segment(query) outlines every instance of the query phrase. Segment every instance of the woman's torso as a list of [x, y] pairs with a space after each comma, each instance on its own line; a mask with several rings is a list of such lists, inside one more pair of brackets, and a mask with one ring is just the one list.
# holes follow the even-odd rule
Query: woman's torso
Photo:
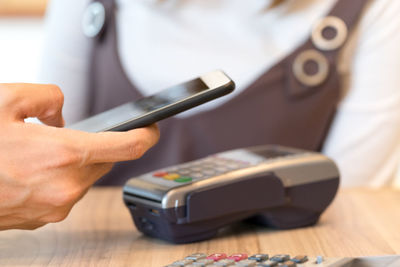
[[[338, 103], [340, 86], [336, 67], [339, 48], [343, 45], [327, 49], [318, 46], [315, 39], [309, 39], [287, 56], [280, 55], [283, 59], [270, 68], [264, 64], [256, 64], [261, 71], [252, 70], [253, 81], [246, 85], [242, 84], [235, 95], [205, 109], [167, 120], [160, 123], [162, 134], [159, 144], [142, 158], [134, 162], [119, 163], [100, 183], [105, 184], [120, 184], [128, 178], [141, 173], [185, 161], [191, 160], [228, 149], [272, 143], [314, 150], [320, 150], [327, 133]], [[113, 3], [105, 0], [104, 4], [108, 12], [108, 18], [103, 34], [96, 37], [93, 51], [91, 80], [92, 98], [91, 112], [94, 114], [123, 103], [130, 99], [141, 98], [143, 94], [126, 74], [118, 48], [118, 35]], [[144, 26], [139, 29], [155, 39], [152, 43], [148, 40], [148, 51], [152, 51], [149, 57], [153, 59], [153, 65], [144, 58], [129, 57], [125, 62], [135, 62], [148, 70], [142, 74], [151, 77], [155, 68], [163, 68], [165, 77], [169, 74], [168, 60], [161, 60], [159, 66], [154, 60], [158, 54], [165, 54], [177, 61], [189, 54], [197, 52], [186, 53], [187, 47], [191, 48], [190, 43], [199, 36], [172, 32], [156, 33]], [[308, 84], [292, 71], [298, 59], [310, 54], [317, 55], [322, 65], [316, 69], [310, 68], [310, 75], [314, 76], [312, 72], [324, 69], [324, 63], [327, 70], [326, 75], [315, 84]], [[353, 26], [361, 10], [363, 1], [355, 1], [352, 5], [340, 0], [331, 13], [340, 21], [344, 20], [349, 27]], [[206, 34], [204, 45], [210, 42], [208, 49], [212, 48], [225, 53], [231, 42], [237, 43], [234, 38], [227, 38], [233, 33], [221, 31], [227, 37], [220, 42], [211, 36], [218, 32], [218, 26], [214, 31]], [[168, 43], [156, 40], [159, 35], [165, 35], [169, 41], [170, 46], [176, 46], [175, 55], [161, 44]], [[177, 11], [168, 6], [166, 10], [159, 10], [155, 12], [167, 12], [164, 24], [168, 29], [169, 16], [176, 16]], [[234, 57], [236, 53], [229, 52], [233, 65], [240, 65], [242, 61]], [[188, 22], [195, 23], [189, 20], [174, 27], [176, 31], [185, 27]], [[182, 66], [197, 65], [187, 59], [181, 61]], [[218, 23], [206, 16], [204, 23]], [[277, 47], [284, 51], [284, 44]], [[258, 32], [257, 37], [262, 40], [262, 36]], [[255, 37], [252, 42], [260, 43]], [[252, 49], [243, 50], [243, 54]], [[228, 25], [234, 30], [235, 25]], [[237, 29], [242, 28], [239, 22]], [[350, 6], [352, 11], [346, 11]], [[179, 14], [178, 19], [184, 19]], [[133, 41], [136, 35], [131, 35]], [[243, 37], [243, 42], [248, 41]], [[304, 64], [304, 69], [309, 68]], [[195, 24], [190, 26], [196, 28]]]

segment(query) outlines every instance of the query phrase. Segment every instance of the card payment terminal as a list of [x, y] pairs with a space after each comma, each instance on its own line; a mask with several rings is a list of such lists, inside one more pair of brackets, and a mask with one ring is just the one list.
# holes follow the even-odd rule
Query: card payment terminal
[[149, 173], [130, 179], [123, 188], [124, 200], [132, 215], [136, 227], [142, 232], [148, 235], [176, 243], [187, 243], [211, 238], [217, 233], [218, 229], [231, 223], [247, 219], [270, 227], [279, 228], [293, 228], [311, 225], [316, 223], [320, 215], [331, 202], [337, 192], [339, 181], [339, 174], [338, 169], [333, 161], [319, 153], [278, 146], [269, 145], [257, 147], [233, 150], [216, 154], [197, 160]]

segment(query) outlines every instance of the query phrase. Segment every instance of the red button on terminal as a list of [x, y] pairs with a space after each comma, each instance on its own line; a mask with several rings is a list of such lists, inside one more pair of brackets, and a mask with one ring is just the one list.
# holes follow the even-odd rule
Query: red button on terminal
[[247, 259], [247, 254], [233, 254], [229, 256], [228, 259], [231, 259], [236, 261], [237, 262], [243, 260], [243, 259]]
[[207, 258], [207, 259], [211, 259], [215, 261], [218, 261], [222, 259], [224, 259], [228, 256], [224, 253], [217, 253], [215, 254], [209, 255]]
[[159, 172], [157, 172], [153, 173], [153, 176], [156, 177], [161, 177], [159, 178], [163, 177], [169, 173], [162, 171]]

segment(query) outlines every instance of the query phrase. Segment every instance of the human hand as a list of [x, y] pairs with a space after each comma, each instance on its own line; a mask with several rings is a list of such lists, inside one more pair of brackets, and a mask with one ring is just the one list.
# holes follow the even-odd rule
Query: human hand
[[[35, 229], [48, 223], [61, 221], [67, 216], [73, 206], [87, 191], [92, 184], [111, 169], [113, 162], [137, 159], [156, 143], [159, 137], [158, 129], [156, 125], [124, 132], [89, 133], [63, 128], [64, 122], [62, 117], [63, 95], [59, 88], [53, 85], [13, 84], [0, 84], [0, 230], [9, 229]], [[26, 117], [36, 117], [46, 125], [33, 124], [23, 122]]]

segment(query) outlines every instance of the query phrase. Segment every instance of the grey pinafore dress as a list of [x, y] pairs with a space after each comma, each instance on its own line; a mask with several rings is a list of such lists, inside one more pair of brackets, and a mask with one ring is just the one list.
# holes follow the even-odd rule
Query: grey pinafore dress
[[[261, 76], [246, 89], [229, 101], [212, 110], [204, 112], [185, 118], [170, 118], [159, 123], [161, 134], [160, 142], [139, 160], [117, 163], [112, 171], [99, 181], [99, 185], [122, 185], [128, 179], [136, 175], [231, 149], [268, 144], [277, 144], [318, 151], [322, 147], [336, 110], [339, 99], [341, 85], [336, 66], [340, 49], [346, 41], [349, 32], [357, 22], [366, 0], [339, 0], [327, 16], [316, 22], [312, 33], [307, 41]], [[126, 75], [119, 59], [116, 30], [115, 8], [117, 8], [114, 0], [96, 0], [105, 7], [105, 20], [101, 30], [93, 39], [90, 76], [91, 103], [90, 110], [92, 115], [132, 100], [143, 97]]]

